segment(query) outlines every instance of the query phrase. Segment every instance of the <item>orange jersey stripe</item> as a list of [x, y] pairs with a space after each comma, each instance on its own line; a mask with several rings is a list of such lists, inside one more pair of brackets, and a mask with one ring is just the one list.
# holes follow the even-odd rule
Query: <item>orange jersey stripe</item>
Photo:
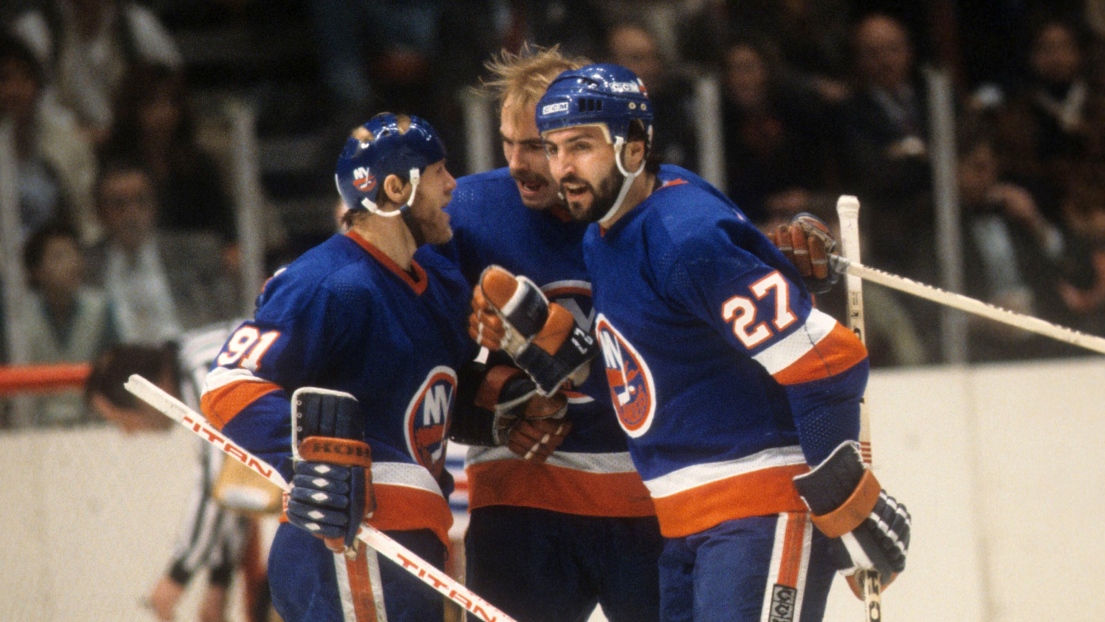
[[[785, 586], [797, 588], [799, 575], [804, 555], [805, 539], [805, 532], [808, 516], [804, 513], [790, 513], [785, 516], [787, 523], [785, 531], [777, 583]], [[779, 520], [785, 520], [782, 515]]]
[[654, 499], [662, 535], [669, 538], [682, 537], [697, 533], [729, 520], [788, 512], [803, 512], [808, 511], [793, 485], [792, 478], [809, 470], [805, 464], [767, 468], [701, 485], [669, 496]]
[[417, 488], [385, 484], [377, 484], [373, 486], [377, 508], [369, 524], [382, 531], [405, 531], [430, 528], [445, 546], [449, 545], [448, 532], [452, 525], [453, 517], [447, 502], [441, 495]]
[[651, 516], [656, 514], [650, 495], [637, 473], [595, 473], [519, 460], [497, 460], [467, 466], [470, 508], [498, 505], [529, 507], [586, 516], [635, 517]]
[[781, 385], [792, 385], [822, 379], [842, 372], [863, 361], [867, 355], [866, 349], [851, 331], [837, 323], [830, 332], [812, 348], [792, 364], [772, 375]]
[[223, 386], [204, 393], [201, 398], [201, 409], [203, 414], [217, 429], [221, 430], [235, 417], [248, 406], [263, 396], [275, 391], [280, 391], [281, 387], [271, 382], [245, 381], [227, 383]]

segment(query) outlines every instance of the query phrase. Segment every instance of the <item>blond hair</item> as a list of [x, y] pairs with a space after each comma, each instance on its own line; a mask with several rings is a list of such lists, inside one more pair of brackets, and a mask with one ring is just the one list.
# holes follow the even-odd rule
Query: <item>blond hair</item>
[[592, 63], [588, 58], [568, 56], [561, 53], [558, 44], [548, 48], [525, 43], [517, 54], [504, 50], [484, 64], [491, 78], [481, 80], [485, 89], [495, 96], [501, 106], [509, 101], [513, 105], [534, 105], [542, 96], [553, 79], [563, 71], [577, 69]]

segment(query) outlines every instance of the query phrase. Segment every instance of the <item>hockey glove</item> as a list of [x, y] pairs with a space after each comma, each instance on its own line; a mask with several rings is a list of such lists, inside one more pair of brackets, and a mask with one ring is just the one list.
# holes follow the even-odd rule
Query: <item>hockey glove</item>
[[789, 224], [781, 225], [776, 231], [769, 234], [769, 238], [797, 268], [810, 293], [821, 294], [828, 292], [839, 279], [839, 274], [830, 268], [828, 256], [836, 247], [836, 241], [826, 223], [811, 214], [803, 212], [795, 216]]
[[591, 335], [577, 324], [570, 312], [559, 304], [549, 302], [536, 284], [524, 277], [516, 277], [498, 266], [489, 266], [482, 274], [473, 296], [469, 333], [481, 346], [506, 352], [516, 364], [533, 379], [541, 396], [553, 395], [566, 380], [579, 385], [587, 378], [589, 360], [597, 353], [597, 343]]
[[293, 450], [295, 459], [293, 479], [286, 513], [290, 522], [322, 538], [330, 550], [354, 555], [356, 534], [362, 521], [371, 516], [376, 507], [372, 486], [370, 446], [364, 440], [364, 422], [357, 399], [346, 393], [304, 386], [292, 395]]
[[827, 536], [834, 539], [830, 545], [838, 567], [858, 597], [862, 594], [855, 580], [857, 571], [872, 569], [879, 571], [881, 585], [886, 586], [904, 569], [910, 538], [911, 519], [906, 507], [882, 490], [877, 480], [862, 460], [858, 444], [849, 440], [839, 445], [828, 458], [810, 472], [794, 478], [795, 486], [812, 513], [813, 524]]
[[557, 449], [571, 428], [571, 423], [565, 420], [567, 401], [563, 395], [558, 394], [548, 397], [537, 394], [534, 382], [518, 369], [502, 365], [491, 368], [475, 395], [475, 407], [491, 415], [492, 445], [506, 446], [513, 452], [526, 460], [542, 463]]

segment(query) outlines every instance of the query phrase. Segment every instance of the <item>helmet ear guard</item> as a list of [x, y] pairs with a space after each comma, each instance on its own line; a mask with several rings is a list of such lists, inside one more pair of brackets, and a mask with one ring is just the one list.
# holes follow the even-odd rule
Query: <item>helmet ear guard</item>
[[627, 171], [623, 161], [624, 146], [630, 141], [630, 126], [635, 121], [640, 122], [644, 128], [646, 150], [651, 149], [653, 112], [644, 84], [630, 69], [614, 64], [592, 64], [579, 69], [562, 72], [551, 83], [536, 107], [536, 124], [542, 137], [553, 131], [570, 127], [593, 125], [601, 127], [609, 143], [613, 144], [616, 166], [625, 179], [617, 197], [609, 211], [598, 220], [603, 225], [618, 211], [635, 178], [645, 171], [645, 162], [635, 171]]

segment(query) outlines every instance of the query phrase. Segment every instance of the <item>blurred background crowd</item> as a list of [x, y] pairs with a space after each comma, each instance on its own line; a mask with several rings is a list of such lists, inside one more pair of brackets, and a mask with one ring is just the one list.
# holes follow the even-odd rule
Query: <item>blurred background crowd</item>
[[[4, 361], [18, 363], [91, 361], [113, 343], [162, 343], [191, 328], [249, 313], [259, 274], [267, 274], [335, 231], [333, 164], [348, 130], [382, 109], [412, 113], [430, 120], [446, 139], [455, 176], [501, 165], [494, 105], [473, 95], [486, 60], [501, 49], [518, 51], [525, 41], [628, 66], [643, 79], [656, 108], [655, 146], [661, 159], [707, 175], [764, 229], [806, 210], [833, 222], [836, 197], [851, 193], [861, 198], [864, 263], [1093, 334], [1105, 335], [1105, 0], [138, 0], [8, 0], [0, 11], [0, 206], [0, 245], [4, 250]], [[1017, 360], [1085, 354], [1057, 342], [989, 322], [966, 320], [962, 350], [950, 352], [940, 335], [949, 328], [938, 306], [871, 285], [865, 292], [871, 361], [876, 367]], [[49, 397], [0, 414], [0, 428], [95, 421], [78, 395]], [[839, 286], [818, 304], [843, 321], [844, 296]], [[949, 247], [961, 278], [948, 284]], [[941, 118], [953, 120], [944, 136], [934, 126]]]

